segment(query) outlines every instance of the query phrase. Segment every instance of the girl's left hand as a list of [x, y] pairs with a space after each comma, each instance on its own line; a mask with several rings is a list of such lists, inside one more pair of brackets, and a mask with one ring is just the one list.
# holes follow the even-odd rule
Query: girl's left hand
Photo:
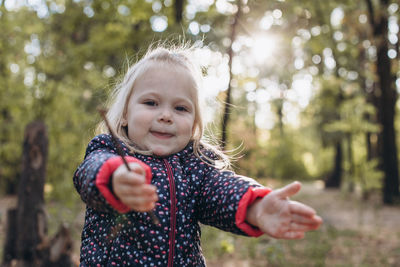
[[322, 222], [321, 218], [317, 216], [315, 210], [308, 206], [296, 201], [289, 200], [289, 197], [297, 193], [301, 189], [301, 185], [299, 182], [295, 182], [280, 189], [274, 190], [264, 197], [254, 202], [248, 209], [246, 217], [246, 221], [251, 224], [258, 227], [261, 231], [272, 237], [282, 239], [299, 239], [304, 237], [305, 232], [318, 229]]

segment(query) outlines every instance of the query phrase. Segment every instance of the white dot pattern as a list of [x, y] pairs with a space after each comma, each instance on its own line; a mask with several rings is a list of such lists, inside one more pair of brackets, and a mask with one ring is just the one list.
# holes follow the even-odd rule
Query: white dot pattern
[[[250, 186], [255, 187], [261, 186], [251, 179], [237, 175], [230, 171], [222, 171], [210, 166], [194, 155], [191, 143], [178, 153], [162, 158], [137, 154], [133, 155], [128, 153], [126, 146], [122, 143], [124, 152], [128, 155], [133, 156], [150, 166], [152, 173], [152, 183], [156, 186], [159, 199], [154, 210], [155, 215], [160, 219], [160, 225], [154, 225], [148, 214], [131, 211], [125, 214], [120, 214], [110, 205], [97, 188], [95, 182], [96, 176], [105, 161], [116, 155], [115, 148], [109, 135], [98, 135], [90, 142], [87, 148], [85, 158], [76, 171], [74, 177], [74, 184], [83, 201], [87, 204], [85, 223], [83, 228], [80, 260], [82, 266], [168, 266], [170, 254], [170, 242], [174, 242], [173, 251], [173, 266], [205, 266], [205, 262], [200, 245], [200, 223], [211, 225], [220, 229], [242, 235], [247, 235], [235, 225], [235, 216], [239, 202]], [[171, 197], [176, 202], [174, 219], [175, 225], [171, 226]], [[170, 195], [170, 182], [172, 178], [175, 185], [175, 196]], [[214, 158], [213, 153], [206, 150], [205, 155]], [[170, 240], [171, 236], [171, 229], [174, 229], [174, 241]], [[169, 177], [167, 168], [172, 170], [173, 177]]]

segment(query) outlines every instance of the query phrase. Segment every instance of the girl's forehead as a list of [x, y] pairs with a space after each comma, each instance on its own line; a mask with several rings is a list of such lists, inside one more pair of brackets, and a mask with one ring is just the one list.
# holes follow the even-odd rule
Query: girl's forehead
[[161, 62], [160, 65], [157, 61], [149, 65], [142, 73], [142, 74], [138, 76], [133, 89], [133, 94], [137, 90], [141, 91], [148, 88], [154, 86], [153, 90], [159, 87], [169, 86], [184, 87], [193, 97], [197, 97], [197, 85], [195, 80], [191, 72], [186, 68], [182, 66], [176, 64], [172, 64]]

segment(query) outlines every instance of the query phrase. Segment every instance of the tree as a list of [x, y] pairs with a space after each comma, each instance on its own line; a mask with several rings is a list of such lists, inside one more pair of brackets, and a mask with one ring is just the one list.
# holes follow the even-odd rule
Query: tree
[[369, 20], [372, 30], [373, 43], [376, 47], [377, 51], [376, 71], [378, 78], [378, 86], [374, 89], [375, 93], [377, 109], [378, 121], [381, 126], [381, 131], [378, 135], [379, 150], [380, 158], [380, 167], [384, 173], [383, 198], [384, 203], [388, 204], [392, 204], [400, 197], [399, 184], [398, 159], [394, 121], [396, 110], [395, 106], [397, 99], [397, 93], [395, 87], [395, 76], [392, 74], [391, 61], [388, 55], [388, 40], [387, 36], [388, 32], [388, 10], [389, 0], [380, 0], [378, 6], [375, 6], [371, 0], [366, 0], [368, 10]]
[[[343, 173], [343, 158], [342, 141], [343, 137], [341, 131], [335, 133], [334, 144], [335, 151], [334, 160], [334, 166], [332, 172], [330, 173], [325, 181], [325, 186], [333, 188], [339, 188], [341, 185]], [[338, 70], [340, 69], [340, 64], [338, 60], [337, 43], [333, 37], [334, 31], [331, 23], [327, 22], [328, 20], [326, 14], [326, 10], [324, 13], [323, 11], [327, 6], [322, 7], [320, 2], [316, 0], [316, 16], [319, 21], [319, 25], [327, 25], [328, 29], [329, 29], [328, 33], [329, 35], [327, 39], [328, 45], [331, 49], [332, 52], [332, 56], [336, 63], [334, 70], [334, 74], [336, 78], [340, 78]], [[339, 84], [336, 88], [337, 91], [334, 102], [336, 107], [342, 103], [343, 99], [342, 87]], [[340, 120], [340, 116], [336, 110], [334, 117], [335, 120]], [[329, 7], [327, 10], [331, 10]], [[327, 14], [330, 15], [330, 13]]]
[[[15, 194], [19, 176], [20, 174], [21, 148], [20, 144], [23, 138], [23, 130], [26, 124], [32, 118], [31, 105], [27, 103], [31, 100], [29, 96], [32, 91], [26, 88], [24, 82], [29, 83], [31, 78], [24, 80], [24, 70], [26, 70], [26, 74], [30, 76], [32, 70], [26, 60], [26, 55], [24, 51], [24, 47], [29, 40], [32, 29], [34, 29], [37, 19], [31, 16], [28, 11], [24, 9], [19, 12], [14, 12], [8, 11], [5, 7], [4, 0], [0, 4], [0, 24], [3, 30], [0, 35], [0, 51], [1, 55], [0, 62], [0, 187], [6, 194]], [[26, 21], [29, 27], [22, 27], [24, 21]]]
[[233, 50], [233, 44], [235, 41], [238, 29], [238, 25], [241, 13], [242, 5], [242, 0], [237, 0], [237, 10], [234, 16], [232, 24], [231, 23], [230, 43], [227, 54], [228, 54], [229, 60], [228, 66], [229, 70], [229, 79], [228, 90], [227, 88], [224, 104], [224, 108], [222, 122], [221, 126], [222, 126], [221, 133], [222, 131], [221, 144], [223, 150], [226, 147], [227, 143], [227, 138], [228, 124], [230, 119], [231, 105], [232, 105], [231, 96], [232, 84], [231, 86], [232, 78], [232, 63], [234, 55]]
[[165, 32], [156, 32], [153, 28], [151, 17], [155, 14], [166, 21], [174, 21], [174, 6], [162, 5], [159, 11], [154, 11], [151, 3], [145, 1], [117, 2], [109, 0], [92, 2], [67, 0], [62, 2], [52, 1], [43, 1], [36, 5], [16, 4], [17, 8], [10, 10], [5, 9], [5, 1], [0, 1], [0, 22], [3, 30], [0, 36], [0, 51], [2, 55], [0, 62], [0, 130], [0, 181], [2, 191], [5, 187], [9, 193], [15, 193], [21, 156], [20, 145], [23, 137], [22, 133], [24, 126], [34, 119], [42, 119], [49, 127], [49, 161], [47, 193], [51, 192], [53, 197], [69, 199], [70, 195], [64, 192], [72, 190], [71, 175], [81, 159], [78, 155], [83, 155], [85, 146], [94, 133], [94, 127], [98, 120], [97, 107], [104, 104], [107, 95], [123, 69], [133, 61], [134, 56], [140, 56], [149, 44], [171, 33], [182, 29], [180, 25], [169, 24]]

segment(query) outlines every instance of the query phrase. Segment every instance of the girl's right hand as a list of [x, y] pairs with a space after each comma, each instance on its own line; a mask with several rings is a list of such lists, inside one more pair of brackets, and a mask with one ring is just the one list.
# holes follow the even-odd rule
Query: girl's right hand
[[156, 192], [157, 188], [153, 185], [146, 183], [145, 171], [139, 164], [135, 163], [129, 163], [131, 171], [128, 170], [125, 165], [121, 165], [115, 170], [113, 174], [112, 181], [113, 190], [115, 194], [121, 201], [123, 203], [135, 211], [142, 212], [146, 212], [151, 210], [155, 207], [155, 203], [159, 200]]

